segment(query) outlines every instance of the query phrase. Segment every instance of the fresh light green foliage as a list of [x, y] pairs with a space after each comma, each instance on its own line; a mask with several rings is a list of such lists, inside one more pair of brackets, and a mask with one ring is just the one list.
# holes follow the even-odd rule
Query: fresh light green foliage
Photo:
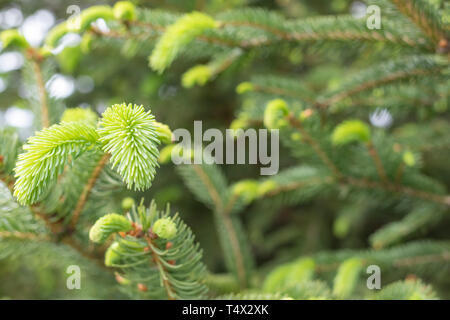
[[[129, 290], [139, 293], [141, 297], [146, 298], [160, 299], [164, 298], [173, 299], [179, 299], [202, 298], [206, 293], [207, 289], [204, 283], [206, 269], [201, 260], [202, 252], [191, 231], [181, 220], [177, 215], [170, 216], [169, 206], [164, 212], [158, 211], [156, 205], [153, 201], [149, 208], [141, 206], [132, 208], [130, 215], [137, 232], [124, 238], [118, 236], [107, 251], [105, 257], [105, 264], [120, 269], [122, 274], [121, 278], [127, 279], [125, 286]], [[116, 225], [113, 221], [108, 221], [110, 214], [99, 220], [94, 226], [100, 224], [107, 228], [110, 222], [113, 229]], [[160, 231], [161, 237], [149, 235], [150, 229], [154, 232]], [[132, 222], [127, 220], [129, 225]], [[116, 231], [120, 231], [117, 227]]]
[[121, 204], [122, 208], [122, 209], [127, 210], [131, 209], [132, 207], [135, 203], [134, 199], [130, 197], [127, 197], [123, 199]]
[[335, 145], [344, 145], [353, 142], [368, 142], [370, 139], [370, 130], [367, 124], [363, 123], [362, 121], [356, 120], [347, 120], [336, 127], [333, 132], [332, 136], [332, 140]]
[[98, 133], [103, 144], [103, 150], [111, 154], [111, 164], [117, 169], [129, 188], [133, 188], [136, 190], [143, 190], [149, 188], [156, 173], [157, 161], [159, 154], [157, 146], [160, 142], [157, 131], [153, 115], [141, 106], [123, 103], [114, 105], [107, 109], [103, 114], [99, 126]]
[[28, 139], [27, 144], [23, 146], [25, 152], [19, 155], [15, 170], [15, 174], [16, 180], [14, 188], [14, 195], [21, 204], [32, 204], [40, 200], [54, 183], [58, 175], [62, 172], [70, 157], [75, 160], [82, 153], [92, 148], [98, 147], [98, 134], [92, 126], [78, 122], [70, 122], [59, 125], [55, 125], [39, 132], [34, 136]]
[[268, 102], [266, 108], [264, 112], [264, 125], [269, 129], [278, 129], [286, 124], [285, 116], [288, 116], [289, 110], [285, 101], [281, 99], [276, 99]]
[[404, 281], [398, 281], [390, 284], [374, 296], [375, 299], [384, 300], [434, 300], [438, 298], [431, 286], [424, 284], [420, 279], [416, 279], [408, 279]]
[[45, 43], [49, 48], [53, 48], [57, 46], [59, 40], [65, 35], [70, 32], [75, 32], [80, 33], [86, 31], [90, 26], [94, 22], [98, 19], [110, 20], [114, 18], [113, 10], [108, 6], [92, 6], [82, 11], [80, 15], [76, 15], [66, 21], [59, 24], [53, 28], [52, 28], [46, 38]]
[[287, 264], [278, 267], [269, 273], [264, 282], [263, 287], [266, 292], [275, 292], [286, 289], [290, 287], [309, 280], [311, 279], [314, 273], [315, 263], [313, 259], [309, 258], [302, 258], [297, 261]]
[[175, 237], [177, 232], [177, 228], [176, 225], [171, 219], [167, 218], [161, 218], [163, 219], [159, 219], [153, 224], [152, 228], [152, 232], [156, 234], [159, 237], [163, 239], [169, 240]]
[[[15, 171], [16, 180], [14, 194], [21, 204], [32, 204], [42, 199], [53, 185], [57, 177], [69, 162], [75, 160], [83, 153], [90, 150], [97, 149], [111, 154], [111, 161], [123, 178], [129, 188], [140, 190], [150, 187], [155, 174], [159, 153], [157, 146], [160, 142], [155, 125], [154, 117], [141, 106], [135, 106], [123, 104], [110, 107], [104, 113], [98, 129], [93, 126], [94, 114], [88, 111], [73, 110], [65, 114], [65, 121], [60, 124], [38, 132], [36, 136], [30, 138], [24, 148], [25, 152], [19, 156]], [[87, 117], [88, 121], [78, 121], [66, 122], [71, 119], [75, 120], [80, 117]]]
[[113, 242], [108, 248], [106, 252], [105, 253], [105, 258], [104, 262], [107, 267], [111, 267], [115, 264], [120, 260], [120, 255], [117, 251], [119, 250], [120, 244], [119, 242]]
[[159, 140], [163, 143], [168, 144], [172, 143], [172, 132], [169, 127], [168, 125], [161, 123], [155, 121], [156, 130], [158, 134], [159, 138]]
[[113, 8], [114, 17], [117, 19], [121, 19], [125, 20], [132, 21], [136, 19], [136, 9], [133, 3], [129, 1], [120, 1], [116, 2]]
[[408, 166], [412, 167], [416, 164], [416, 160], [414, 155], [411, 151], [407, 151], [403, 154], [402, 158], [404, 163]]
[[20, 34], [18, 30], [14, 29], [9, 29], [11, 30], [6, 30], [0, 33], [0, 39], [2, 43], [2, 48], [5, 49], [11, 46], [16, 46], [20, 48], [25, 48], [29, 47], [29, 44], [22, 34]]
[[[350, 14], [350, 1], [264, 1], [249, 5], [243, 1], [198, 1], [195, 13], [190, 0], [152, 3], [117, 1], [109, 6], [90, 6], [83, 0], [81, 16], [73, 15], [50, 31], [42, 47], [30, 47], [18, 30], [6, 30], [0, 34], [3, 48], [20, 50], [24, 61], [21, 78], [16, 70], [3, 74], [3, 106], [30, 109], [34, 114], [32, 130], [38, 132], [24, 144], [21, 139], [30, 134], [25, 128], [4, 128], [0, 129], [0, 276], [11, 273], [0, 286], [8, 296], [18, 270], [29, 270], [17, 280], [37, 278], [30, 290], [10, 292], [24, 298], [72, 298], [81, 293], [82, 298], [199, 299], [436, 299], [449, 296], [449, 272], [448, 209], [450, 205], [448, 164], [450, 139], [449, 110], [449, 5], [441, 0], [362, 0], [382, 8], [382, 28], [370, 28], [374, 16], [356, 18]], [[204, 128], [278, 129], [280, 141], [279, 172], [271, 176], [258, 176], [259, 165], [220, 166], [194, 163], [174, 167], [170, 162], [172, 152], [192, 160], [195, 151], [175, 145], [169, 125], [156, 121], [148, 108], [126, 103], [110, 106], [101, 117], [95, 112], [106, 102], [126, 99], [152, 106], [152, 111], [172, 127], [191, 128], [192, 119], [204, 121]], [[53, 94], [50, 86], [57, 73], [63, 73], [82, 85], [82, 75], [91, 77], [96, 89], [86, 94], [80, 87], [65, 99]], [[59, 290], [59, 273], [54, 268], [80, 263], [90, 282], [84, 281], [81, 290]], [[367, 290], [362, 271], [372, 264], [382, 268], [382, 290]], [[193, 222], [205, 253], [204, 257], [190, 229], [168, 209], [160, 212], [154, 203], [171, 203], [182, 210], [184, 220]], [[69, 32], [79, 33], [82, 38], [80, 45], [54, 50]], [[68, 4], [63, 0], [51, 8], [56, 17], [63, 17]], [[84, 284], [100, 289], [97, 293], [86, 292]], [[14, 124], [5, 112], [3, 126]], [[149, 208], [143, 207], [150, 197], [156, 198]], [[193, 195], [186, 193], [177, 172]], [[32, 7], [20, 6], [27, 17]], [[137, 208], [134, 199], [145, 197]], [[94, 24], [100, 17], [107, 25]], [[113, 272], [104, 272], [103, 263]], [[168, 163], [160, 170], [157, 163]], [[210, 268], [207, 273], [203, 258]]]
[[357, 258], [352, 258], [345, 261], [340, 265], [336, 275], [334, 279], [333, 293], [336, 297], [341, 298], [345, 298], [349, 297], [352, 293], [356, 285], [359, 278], [360, 273], [362, 269], [362, 261]]
[[124, 232], [130, 231], [132, 228], [131, 222], [123, 216], [116, 213], [112, 213], [107, 215], [106, 215], [99, 219], [90, 230], [89, 235], [90, 240], [96, 243], [104, 243], [109, 236], [114, 233], [119, 231]]
[[326, 282], [318, 280], [308, 280], [297, 283], [293, 284], [284, 289], [283, 292], [294, 299], [299, 300], [325, 300], [332, 299], [331, 291]]
[[252, 83], [250, 82], [241, 82], [236, 88], [236, 92], [239, 94], [244, 94], [244, 93], [252, 91], [253, 89], [254, 88]]
[[190, 88], [196, 85], [202, 86], [209, 81], [212, 75], [212, 71], [210, 67], [206, 65], [198, 65], [193, 67], [184, 73], [182, 77], [182, 83], [183, 87], [188, 88]]
[[161, 73], [170, 65], [184, 47], [192, 41], [196, 37], [202, 34], [206, 30], [218, 27], [217, 24], [211, 17], [203, 13], [197, 12], [193, 12], [183, 16], [172, 25], [168, 27], [166, 31], [157, 44], [149, 59], [150, 59], [150, 66], [155, 70]]
[[253, 201], [258, 195], [259, 191], [259, 185], [257, 181], [255, 180], [242, 180], [232, 186], [232, 192], [234, 196], [242, 198], [245, 203], [249, 203]]
[[267, 180], [260, 183], [259, 182], [258, 189], [258, 196], [261, 197], [274, 190], [277, 188], [277, 184], [274, 180], [268, 179]]
[[159, 163], [164, 164], [168, 163], [171, 159], [173, 150], [176, 148], [177, 148], [178, 150], [177, 145], [172, 144], [174, 145], [168, 145], [164, 147], [160, 150], [160, 154], [158, 160]]
[[96, 126], [98, 119], [98, 118], [97, 114], [90, 109], [82, 108], [77, 107], [79, 108], [72, 108], [65, 110], [61, 118], [61, 122], [77, 122], [79, 121], [84, 122], [93, 126]]

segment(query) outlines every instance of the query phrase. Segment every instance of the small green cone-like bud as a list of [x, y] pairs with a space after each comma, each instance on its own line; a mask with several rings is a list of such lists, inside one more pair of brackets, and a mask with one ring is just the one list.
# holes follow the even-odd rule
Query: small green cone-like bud
[[123, 232], [131, 231], [132, 227], [131, 222], [123, 216], [116, 213], [112, 213], [104, 216], [97, 220], [93, 227], [90, 229], [89, 236], [90, 240], [96, 243], [104, 243], [109, 236], [113, 233], [122, 231]]
[[171, 219], [167, 218], [160, 218], [162, 219], [158, 219], [153, 225], [152, 228], [152, 232], [156, 234], [159, 237], [163, 239], [167, 239], [167, 240], [171, 239], [176, 236], [177, 231], [177, 229], [176, 225]]
[[257, 181], [253, 180], [244, 180], [239, 182], [238, 182], [232, 186], [232, 194], [242, 199], [245, 203], [249, 203], [253, 201], [258, 195], [258, 189], [259, 185]]
[[136, 19], [136, 9], [134, 4], [128, 1], [119, 1], [114, 5], [113, 9], [114, 17], [117, 19], [132, 21]]
[[10, 46], [15, 46], [23, 49], [29, 47], [29, 44], [22, 34], [20, 34], [17, 29], [9, 29], [11, 30], [6, 30], [2, 32], [1, 31], [0, 38], [2, 43], [3, 49], [4, 49]]
[[289, 114], [289, 110], [287, 104], [284, 100], [280, 99], [276, 99], [269, 101], [266, 107], [264, 114], [264, 124], [266, 128], [271, 129], [277, 129], [283, 126], [287, 123], [285, 117]]
[[115, 264], [117, 264], [120, 259], [120, 255], [118, 251], [120, 246], [119, 242], [113, 242], [110, 247], [106, 250], [105, 254], [105, 258], [104, 262], [106, 266], [110, 267], [114, 265]]
[[359, 120], [347, 120], [338, 125], [334, 130], [332, 134], [332, 141], [334, 145], [342, 145], [347, 144], [353, 142], [368, 142], [370, 139], [370, 129], [368, 125], [363, 122]]
[[130, 210], [133, 206], [135, 203], [134, 199], [130, 197], [127, 197], [123, 199], [121, 204], [122, 208], [122, 209], [126, 210]]
[[187, 71], [182, 75], [182, 86], [186, 88], [191, 88], [195, 86], [195, 85], [202, 86], [206, 84], [211, 78], [213, 74], [212, 75], [212, 71], [210, 67], [206, 65], [199, 65], [193, 67]]
[[168, 125], [158, 122], [155, 121], [154, 123], [160, 140], [162, 143], [169, 144], [172, 142], [172, 132]]
[[416, 160], [414, 154], [410, 151], [406, 151], [403, 155], [402, 157], [403, 161], [407, 166], [412, 167], [416, 164]]
[[253, 91], [254, 87], [252, 83], [250, 82], [241, 82], [236, 88], [236, 92], [239, 94], [244, 94], [244, 93]]

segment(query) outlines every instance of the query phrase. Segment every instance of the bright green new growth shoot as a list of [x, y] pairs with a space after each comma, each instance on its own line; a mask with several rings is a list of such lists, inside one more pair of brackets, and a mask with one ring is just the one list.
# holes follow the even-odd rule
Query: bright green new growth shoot
[[104, 243], [108, 237], [112, 234], [116, 232], [126, 232], [131, 230], [132, 228], [131, 222], [123, 216], [116, 213], [112, 213], [107, 215], [106, 215], [99, 219], [90, 230], [89, 235], [90, 240], [96, 243]]
[[169, 26], [167, 30], [158, 42], [149, 59], [151, 68], [161, 73], [168, 67], [177, 56], [180, 51], [196, 37], [202, 34], [206, 30], [216, 28], [217, 24], [214, 19], [205, 14], [198, 12], [191, 12], [193, 13], [187, 14], [175, 22], [173, 25]]
[[66, 110], [65, 110], [61, 118], [61, 122], [78, 122], [80, 121], [91, 125], [96, 126], [97, 121], [98, 117], [96, 113], [90, 109], [82, 108], [71, 108]]
[[6, 30], [0, 33], [0, 39], [2, 43], [3, 49], [5, 49], [10, 46], [16, 46], [20, 48], [25, 48], [29, 47], [29, 44], [22, 34], [20, 34], [18, 30], [14, 29], [10, 29], [12, 30]]
[[370, 139], [370, 129], [366, 124], [359, 120], [347, 120], [336, 127], [333, 132], [332, 137], [333, 144], [338, 145], [342, 145], [347, 144], [353, 142], [368, 142]]
[[163, 219], [159, 219], [153, 224], [152, 229], [152, 231], [159, 237], [163, 239], [167, 239], [167, 240], [171, 239], [175, 236], [177, 232], [177, 228], [176, 225], [171, 219], [167, 218], [161, 218]]
[[264, 125], [269, 129], [277, 129], [282, 126], [286, 124], [285, 117], [288, 115], [289, 111], [287, 104], [284, 100], [280, 99], [275, 99], [268, 102], [264, 114]]
[[34, 137], [29, 138], [27, 144], [23, 146], [24, 153], [19, 156], [15, 171], [16, 180], [14, 190], [14, 194], [21, 204], [33, 204], [39, 201], [53, 185], [69, 160], [74, 161], [84, 152], [93, 149], [102, 150], [110, 157], [113, 167], [117, 169], [129, 188], [143, 190], [150, 187], [158, 165], [157, 160], [159, 156], [158, 146], [161, 140], [167, 140], [158, 134], [153, 115], [145, 111], [143, 107], [125, 103], [118, 105], [113, 105], [105, 111], [97, 129], [95, 125], [96, 114], [91, 111], [80, 109], [65, 112], [61, 124], [54, 125], [37, 133]]
[[342, 263], [339, 267], [337, 274], [334, 280], [333, 294], [337, 297], [343, 299], [349, 297], [352, 293], [357, 283], [359, 275], [362, 270], [362, 261], [358, 258], [350, 258]]
[[157, 146], [160, 142], [155, 124], [154, 117], [149, 110], [147, 113], [142, 106], [122, 103], [114, 105], [103, 113], [99, 126], [98, 132], [100, 136], [100, 140], [103, 144], [103, 150], [111, 154], [111, 160], [112, 164], [118, 171], [130, 189], [141, 190], [149, 188], [156, 173], [157, 161], [159, 154]]
[[96, 131], [92, 126], [79, 122], [70, 122], [59, 125], [55, 125], [39, 132], [34, 136], [28, 139], [27, 144], [23, 146], [25, 153], [20, 154], [16, 165], [15, 172], [16, 181], [14, 188], [14, 195], [21, 204], [32, 204], [38, 201], [47, 192], [58, 176], [63, 170], [70, 156], [74, 159], [88, 149], [96, 147], [99, 137]]

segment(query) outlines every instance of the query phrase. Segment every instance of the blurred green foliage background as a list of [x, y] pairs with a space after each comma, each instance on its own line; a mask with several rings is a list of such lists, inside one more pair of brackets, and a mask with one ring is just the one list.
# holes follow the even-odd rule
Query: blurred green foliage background
[[[204, 128], [228, 128], [242, 102], [234, 90], [237, 84], [249, 79], [250, 68], [244, 63], [234, 66], [203, 87], [184, 89], [180, 83], [180, 75], [192, 65], [192, 61], [179, 59], [169, 72], [160, 75], [149, 69], [146, 55], [128, 57], [125, 51], [100, 46], [86, 56], [76, 48], [67, 47], [59, 54], [57, 76], [50, 85], [66, 107], [88, 106], [100, 113], [108, 106], [115, 103], [130, 102], [150, 107], [157, 120], [167, 124], [172, 128], [185, 128], [192, 130], [194, 120], [202, 120]], [[258, 265], [272, 266], [281, 261], [288, 261], [301, 255], [326, 249], [351, 248], [367, 247], [367, 236], [391, 218], [391, 208], [366, 216], [359, 225], [355, 226], [347, 237], [339, 239], [333, 234], [333, 223], [337, 209], [337, 200], [331, 198], [327, 201], [313, 200], [301, 205], [274, 208], [264, 203], [252, 205], [243, 217]], [[13, 299], [121, 298], [126, 297], [112, 290], [113, 280], [103, 279], [112, 286], [97, 287], [94, 278], [83, 280], [83, 290], [67, 290], [65, 284], [67, 276], [64, 263], [55, 265], [37, 257], [24, 257], [16, 260], [0, 260], [0, 297]], [[361, 48], [356, 51], [323, 46], [291, 48], [281, 46], [276, 54], [278, 58], [272, 60], [273, 52], [261, 53], [252, 60], [251, 72], [288, 72], [308, 81], [317, 92], [333, 86], [349, 65], [369, 65], [376, 55], [377, 48]], [[204, 259], [211, 271], [225, 272], [211, 215], [208, 209], [194, 199], [170, 164], [160, 168], [151, 190], [141, 195], [148, 200], [154, 198], [159, 205], [169, 202], [192, 229], [204, 250]], [[366, 9], [361, 2], [349, 0], [279, 0], [275, 1], [245, 0], [144, 0], [133, 2], [142, 7], [164, 9], [179, 12], [198, 10], [213, 14], [226, 9], [244, 6], [254, 6], [281, 11], [286, 17], [310, 17], [325, 14], [357, 13]], [[20, 27], [25, 36], [39, 44], [50, 27], [68, 17], [67, 8], [76, 4], [82, 9], [95, 4], [114, 4], [115, 1], [30, 0], [2, 1], [0, 3], [0, 30]], [[21, 59], [19, 55], [6, 57], [1, 53], [0, 61], [0, 127], [15, 126], [20, 131], [22, 140], [33, 133], [31, 114], [27, 110], [20, 73]], [[441, 171], [443, 158], [427, 153], [424, 162], [424, 171], [450, 186], [450, 170]], [[230, 165], [222, 167], [229, 181], [258, 177], [258, 166]], [[448, 217], [427, 236], [438, 240], [448, 237], [450, 222]], [[426, 123], [431, 115], [428, 109], [419, 105], [414, 115]], [[281, 168], [295, 163], [288, 152], [281, 150]], [[447, 279], [442, 281], [441, 293], [445, 297], [450, 286]], [[359, 110], [352, 110], [354, 116], [362, 114]]]

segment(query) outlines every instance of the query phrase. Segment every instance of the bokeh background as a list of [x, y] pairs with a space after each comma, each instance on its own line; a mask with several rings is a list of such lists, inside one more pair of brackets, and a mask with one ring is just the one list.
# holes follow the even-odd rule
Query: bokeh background
[[[130, 102], [149, 106], [159, 121], [169, 124], [172, 129], [179, 128], [192, 129], [194, 120], [202, 120], [204, 127], [224, 129], [229, 127], [241, 103], [235, 91], [236, 84], [248, 79], [248, 69], [240, 64], [239, 69], [228, 70], [217, 79], [203, 87], [187, 90], [180, 85], [180, 76], [192, 63], [188, 61], [177, 61], [170, 71], [160, 75], [152, 71], [148, 66], [147, 56], [139, 55], [131, 58], [114, 49], [101, 47], [84, 56], [75, 46], [79, 40], [75, 37], [72, 41], [75, 45], [68, 45], [58, 56], [57, 71], [46, 84], [50, 94], [68, 107], [89, 107], [100, 113], [113, 103]], [[277, 208], [276, 215], [265, 204], [253, 205], [243, 217], [258, 264], [263, 265], [268, 262], [286, 261], [305, 253], [341, 247], [361, 248], [367, 245], [364, 240], [379, 225], [387, 219], [388, 212], [382, 212], [367, 219], [347, 239], [338, 239], [333, 236], [332, 227], [335, 210], [335, 202], [321, 203], [319, 207], [312, 201], [300, 206]], [[0, 298], [22, 299], [125, 298], [113, 289], [113, 280], [109, 286], [96, 287], [94, 281], [85, 284], [85, 290], [67, 290], [65, 284], [67, 276], [64, 268], [38, 257], [24, 257], [13, 260], [0, 260]], [[149, 199], [154, 198], [160, 206], [169, 201], [192, 228], [205, 252], [205, 261], [209, 268], [217, 272], [225, 271], [210, 211], [194, 199], [174, 170], [173, 166], [162, 166], [151, 190], [142, 195]], [[224, 9], [250, 5], [278, 10], [288, 17], [309, 17], [318, 15], [347, 13], [356, 16], [364, 15], [366, 6], [362, 2], [347, 0], [307, 0], [303, 1], [287, 0], [269, 1], [247, 0], [150, 0], [146, 1], [133, 1], [140, 6], [182, 12], [200, 10], [213, 14]], [[251, 69], [263, 73], [267, 70], [295, 72], [299, 78], [307, 78], [317, 91], [327, 88], [337, 81], [341, 71], [363, 53], [362, 60], [370, 61], [370, 54], [362, 49], [357, 53], [351, 51], [338, 53], [317, 48], [295, 50], [280, 48], [282, 59], [270, 60], [270, 53], [256, 58]], [[18, 28], [32, 45], [39, 46], [50, 28], [69, 16], [67, 10], [70, 5], [78, 5], [82, 9], [95, 4], [114, 4], [116, 1], [60, 0], [30, 0], [8, 1], [1, 0], [0, 5], [0, 30]], [[29, 110], [25, 101], [27, 93], [22, 83], [20, 70], [25, 58], [17, 51], [0, 52], [0, 127], [15, 127], [19, 132], [22, 140], [34, 133], [33, 113]], [[231, 165], [222, 167], [230, 181], [258, 176], [260, 169], [256, 166]], [[433, 230], [434, 239], [444, 238], [448, 233], [449, 219]], [[449, 182], [449, 172], [433, 172], [434, 165], [430, 165], [428, 172]], [[286, 167], [295, 162], [282, 149], [281, 167]], [[419, 108], [422, 117], [426, 120], [427, 112]]]

